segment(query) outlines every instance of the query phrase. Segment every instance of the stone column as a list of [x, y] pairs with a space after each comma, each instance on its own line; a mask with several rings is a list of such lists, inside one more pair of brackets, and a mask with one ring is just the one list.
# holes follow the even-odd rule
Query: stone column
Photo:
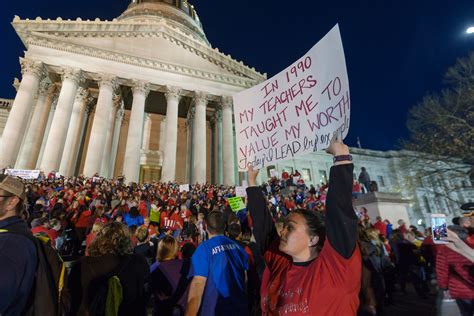
[[114, 134], [115, 126], [115, 121], [118, 108], [122, 105], [122, 101], [120, 96], [116, 96], [114, 99], [114, 105], [110, 114], [109, 119], [107, 123], [108, 124], [107, 129], [106, 140], [104, 146], [104, 150], [100, 174], [106, 178], [110, 178], [110, 163], [112, 152], [111, 154], [112, 148], [112, 142]]
[[80, 162], [80, 157], [84, 147], [84, 136], [89, 117], [92, 108], [91, 103], [95, 99], [89, 95], [85, 102], [84, 112], [80, 119], [79, 124], [79, 132], [76, 140], [77, 144], [73, 155], [72, 174], [76, 176], [79, 172]]
[[222, 112], [222, 134], [223, 142], [222, 140], [223, 156], [223, 183], [226, 185], [235, 185], [234, 150], [234, 144], [232, 114], [232, 97], [223, 97], [222, 100], [223, 109]]
[[48, 137], [45, 147], [43, 157], [41, 164], [41, 170], [47, 173], [51, 171], [58, 171], [62, 156], [73, 107], [79, 84], [82, 79], [82, 72], [80, 69], [70, 68], [64, 68], [62, 75], [63, 80], [61, 90], [58, 99], [58, 103], [54, 115]]
[[140, 161], [140, 152], [142, 141], [143, 124], [144, 116], [145, 103], [149, 90], [149, 86], [147, 82], [135, 80], [132, 87], [133, 93], [133, 100], [130, 118], [125, 154], [123, 172], [126, 179], [127, 183], [132, 182], [139, 183]]
[[10, 111], [9, 116], [2, 135], [2, 140], [0, 144], [0, 169], [6, 167], [13, 167], [16, 161], [19, 152], [22, 139], [24, 135], [29, 114], [33, 105], [34, 99], [38, 91], [40, 81], [44, 77], [45, 73], [43, 63], [38, 61], [20, 58], [20, 65], [21, 63], [23, 77], [18, 90], [17, 94]]
[[48, 79], [44, 79], [40, 84], [38, 95], [34, 112], [33, 113], [29, 128], [27, 129], [23, 145], [20, 151], [16, 166], [19, 169], [34, 169], [36, 165], [36, 162], [41, 144], [42, 137], [44, 133], [44, 129], [46, 125], [52, 101], [52, 96], [50, 97], [48, 93], [51, 87], [51, 83]]
[[114, 131], [112, 143], [111, 157], [110, 162], [109, 173], [109, 177], [112, 178], [114, 177], [115, 167], [120, 137], [120, 133], [124, 115], [124, 111], [123, 100], [120, 108], [117, 112], [116, 114]]
[[151, 114], [149, 113], [144, 113], [144, 121], [143, 132], [142, 143], [141, 148], [145, 150], [149, 150], [150, 141], [151, 135], [152, 123], [151, 118]]
[[86, 177], [90, 177], [97, 173], [100, 173], [100, 171], [106, 138], [108, 123], [113, 106], [113, 101], [114, 91], [117, 89], [118, 85], [116, 77], [112, 75], [102, 74], [99, 83], [99, 94], [89, 140], [83, 173]]
[[79, 146], [78, 145], [77, 151], [75, 155], [75, 162], [73, 174], [79, 174], [83, 175], [83, 170], [84, 166], [81, 162], [84, 158], [85, 160], [86, 149], [85, 149], [88, 143], [86, 145], [86, 136], [87, 130], [89, 126], [92, 122], [95, 111], [95, 107], [97, 102], [95, 100], [92, 96], [89, 96], [86, 101], [86, 107], [85, 112], [83, 118], [81, 122], [81, 129], [78, 142]]
[[164, 143], [166, 127], [166, 117], [162, 117], [160, 125], [159, 145], [159, 150], [162, 154], [163, 156], [164, 148]]
[[176, 87], [167, 86], [165, 96], [167, 100], [166, 125], [164, 140], [164, 150], [163, 152], [164, 156], [162, 168], [162, 175], [161, 180], [165, 182], [174, 181], [176, 177], [176, 163], [177, 147], [178, 125], [178, 109], [181, 90]]
[[68, 126], [66, 138], [63, 152], [60, 164], [59, 171], [60, 174], [66, 177], [72, 176], [74, 172], [75, 158], [75, 154], [80, 144], [79, 135], [82, 127], [81, 122], [84, 116], [87, 104], [88, 90], [81, 87], [78, 88], [73, 107], [69, 125]]
[[223, 152], [222, 148], [223, 144], [222, 131], [223, 126], [222, 121], [222, 111], [220, 108], [216, 113], [216, 149], [217, 153], [216, 156], [217, 164], [216, 162], [217, 172], [217, 184], [223, 184]]
[[216, 136], [217, 126], [215, 118], [215, 116], [213, 116], [212, 118], [211, 116], [209, 123], [211, 131], [211, 144], [210, 148], [211, 152], [211, 157], [210, 161], [211, 165], [211, 183], [216, 185], [217, 181], [217, 147]]
[[194, 129], [194, 143], [193, 180], [194, 183], [206, 183], [206, 117], [207, 95], [202, 92], [195, 92], [195, 106]]
[[192, 183], [192, 173], [193, 151], [193, 126], [194, 112], [194, 108], [190, 108], [188, 112], [187, 123], [186, 121], [187, 135], [187, 148], [186, 153], [187, 151], [186, 168], [186, 179], [188, 183]]
[[51, 104], [51, 108], [48, 114], [48, 118], [46, 124], [46, 125], [40, 146], [40, 150], [38, 156], [38, 158], [36, 164], [36, 169], [39, 169], [41, 164], [44, 152], [44, 149], [47, 142], [47, 140], [51, 126], [54, 115], [56, 108], [58, 99], [56, 94]]

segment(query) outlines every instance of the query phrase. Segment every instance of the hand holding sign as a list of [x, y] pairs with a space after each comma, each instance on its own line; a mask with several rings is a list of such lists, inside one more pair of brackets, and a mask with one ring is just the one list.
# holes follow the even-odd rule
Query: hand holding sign
[[234, 110], [238, 152], [238, 165], [240, 171], [245, 171], [249, 162], [256, 169], [304, 154], [329, 147], [331, 137], [335, 134], [341, 134], [343, 139], [348, 133], [350, 114], [350, 105], [349, 86], [343, 49], [338, 26], [336, 25], [328, 34], [305, 55], [290, 66], [272, 78], [252, 88], [234, 95]]
[[330, 144], [328, 148], [326, 148], [326, 152], [333, 155], [334, 156], [349, 155], [349, 150], [348, 146], [343, 143], [342, 140], [339, 135], [335, 133], [332, 138]]

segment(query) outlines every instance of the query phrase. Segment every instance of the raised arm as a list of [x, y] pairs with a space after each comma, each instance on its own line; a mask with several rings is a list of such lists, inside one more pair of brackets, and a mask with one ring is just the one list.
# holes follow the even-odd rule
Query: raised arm
[[261, 188], [257, 186], [256, 179], [259, 171], [249, 167], [248, 172], [248, 183], [249, 187], [246, 189], [247, 193], [247, 202], [248, 200], [247, 208], [252, 221], [253, 233], [257, 245], [260, 251], [263, 256], [272, 243], [278, 236], [271, 214], [266, 205], [266, 201]]
[[353, 208], [352, 203], [353, 164], [349, 159], [343, 159], [349, 156], [349, 149], [347, 145], [333, 139], [330, 145], [326, 151], [336, 157], [341, 157], [343, 160], [335, 162], [330, 171], [329, 184], [326, 205], [326, 230], [327, 238], [331, 246], [343, 257], [347, 259], [351, 257], [354, 251], [356, 245], [358, 224], [358, 220]]

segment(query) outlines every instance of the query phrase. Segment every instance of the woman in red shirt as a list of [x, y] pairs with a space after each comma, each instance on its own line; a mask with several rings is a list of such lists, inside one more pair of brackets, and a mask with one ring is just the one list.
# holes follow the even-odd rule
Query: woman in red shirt
[[90, 219], [92, 215], [92, 212], [84, 205], [80, 205], [78, 210], [76, 214], [73, 216], [72, 220], [75, 226], [76, 233], [78, 238], [81, 242], [85, 240], [86, 238], [86, 231], [90, 224]]
[[261, 298], [262, 315], [356, 315], [359, 304], [359, 295], [361, 275], [361, 256], [356, 243], [358, 220], [352, 206], [351, 195], [352, 189], [353, 166], [350, 160], [348, 147], [342, 143], [333, 140], [326, 151], [338, 158], [331, 170], [327, 200], [326, 219], [320, 213], [309, 210], [299, 209], [292, 212], [285, 220], [284, 226], [279, 239], [270, 213], [266, 208], [265, 198], [260, 188], [256, 186], [256, 177], [259, 173], [250, 167], [247, 192], [248, 200], [248, 209], [253, 221], [253, 233], [267, 266], [262, 279]]

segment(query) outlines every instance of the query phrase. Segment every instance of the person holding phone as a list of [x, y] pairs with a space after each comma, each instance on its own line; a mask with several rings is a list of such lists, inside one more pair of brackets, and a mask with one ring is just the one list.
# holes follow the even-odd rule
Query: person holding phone
[[255, 184], [258, 173], [249, 165], [247, 194], [248, 200], [248, 208], [253, 224], [253, 233], [266, 265], [262, 280], [261, 293], [261, 301], [262, 315], [274, 315], [278, 314], [293, 315], [356, 315], [358, 309], [362, 260], [356, 241], [357, 239], [358, 219], [352, 207], [352, 187], [354, 166], [347, 146], [334, 137], [326, 151], [334, 156], [334, 165], [331, 169], [327, 199], [326, 218], [320, 212], [304, 209], [296, 209], [287, 216], [280, 236], [278, 236], [271, 214], [266, 207], [266, 203], [262, 190]]
[[462, 239], [468, 235], [465, 229], [459, 226], [454, 225], [447, 228], [447, 236], [443, 238], [443, 242], [449, 243], [446, 245], [440, 245], [438, 249], [436, 263], [436, 274], [439, 288], [445, 291], [448, 291], [450, 296], [455, 299], [462, 316], [472, 316], [474, 313], [474, 275], [470, 272], [474, 270], [473, 249], [466, 245]]

